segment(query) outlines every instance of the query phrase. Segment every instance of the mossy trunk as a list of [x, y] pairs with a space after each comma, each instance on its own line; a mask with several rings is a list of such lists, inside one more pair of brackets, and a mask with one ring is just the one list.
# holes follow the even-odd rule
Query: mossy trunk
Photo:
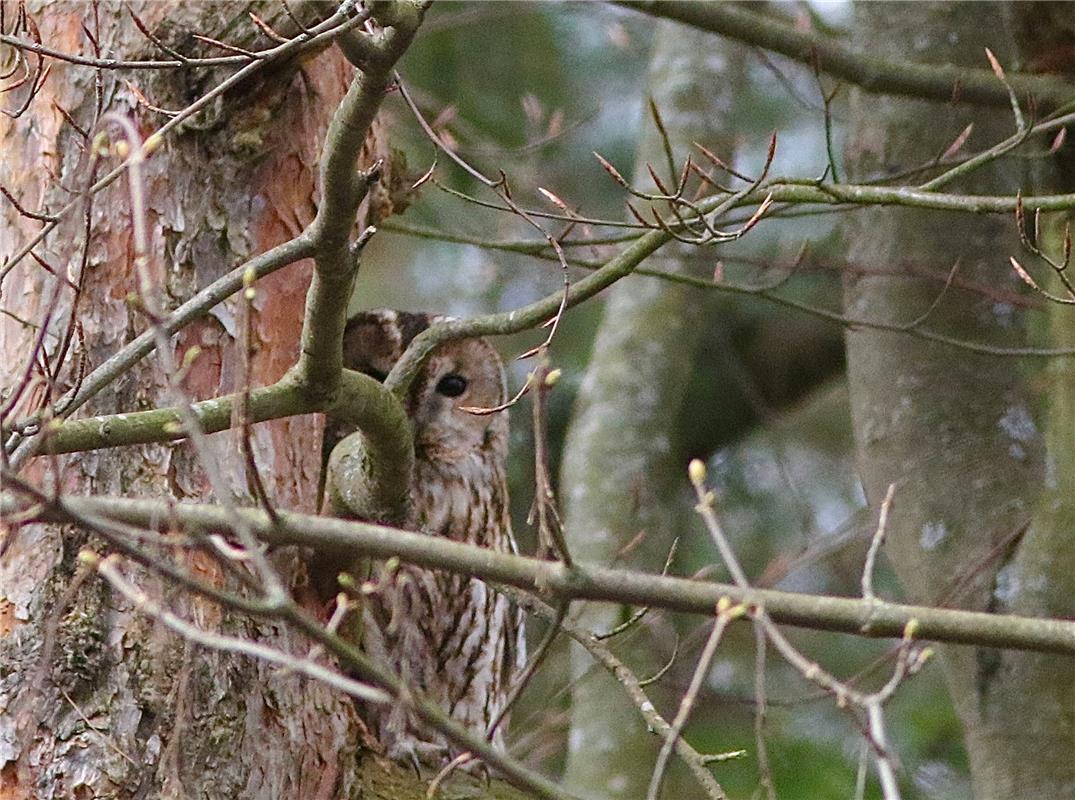
[[[695, 353], [711, 303], [705, 292], [654, 279], [632, 278], [611, 289], [566, 440], [562, 483], [571, 553], [581, 561], [609, 565], [638, 534], [646, 535], [630, 559], [651, 568], [662, 563], [681, 523], [686, 520], [686, 459], [675, 438], [675, 425], [695, 363]], [[679, 170], [694, 140], [700, 141], [731, 159], [734, 150], [732, 102], [742, 86], [745, 74], [742, 51], [707, 34], [662, 21], [657, 27], [648, 80], [649, 93], [663, 116]], [[644, 795], [660, 742], [646, 730], [643, 720], [610, 676], [594, 671], [591, 657], [579, 648], [572, 653], [574, 683], [565, 785], [585, 797], [636, 798]], [[646, 264], [667, 271], [697, 275], [712, 274], [712, 250], [669, 244]], [[636, 186], [652, 186], [645, 164], [649, 164], [672, 186], [679, 176], [670, 176], [663, 143], [648, 118], [635, 169]], [[623, 620], [624, 609], [606, 605], [586, 607], [579, 620], [594, 631], [608, 630]], [[633, 666], [649, 668], [653, 657], [629, 658]], [[657, 204], [654, 208], [667, 215], [667, 208]]]
[[[870, 505], [878, 504], [890, 483], [897, 486], [886, 549], [910, 602], [1046, 616], [1075, 614], [1075, 595], [1071, 593], [1072, 549], [1056, 535], [1056, 507], [1047, 502], [1047, 474], [1056, 474], [1057, 486], [1070, 484], [1069, 457], [1053, 457], [1071, 449], [1042, 434], [1032, 368], [1013, 359], [978, 355], [903, 335], [860, 329], [847, 333], [850, 390], [861, 473]], [[954, 269], [996, 293], [950, 290], [924, 326], [1000, 346], [1026, 343], [1029, 317], [1008, 298], [1023, 288], [1008, 264], [1008, 256], [1021, 253], [1014, 219], [888, 209], [855, 212], [845, 229], [849, 261], [866, 268], [845, 281], [845, 303], [852, 316], [896, 322], [912, 321], [931, 306], [937, 285], [913, 277], [870, 273], [903, 268]], [[962, 724], [977, 799], [1075, 796], [1075, 723], [1069, 661], [1056, 657], [972, 647], [944, 647], [941, 661]], [[1008, 5], [952, 3], [881, 3], [856, 5], [854, 41], [857, 48], [888, 58], [981, 67], [987, 46], [1005, 66], [1019, 63]], [[882, 97], [853, 92], [847, 157], [853, 181], [900, 172], [944, 151], [970, 122], [975, 126], [967, 147], [976, 151], [1013, 133], [1011, 113]], [[1026, 193], [1035, 190], [1024, 161], [1009, 159], [981, 169], [949, 188], [970, 193]], [[1053, 403], [1050, 431], [1062, 419]], [[1052, 469], [1045, 469], [1047, 448]]]

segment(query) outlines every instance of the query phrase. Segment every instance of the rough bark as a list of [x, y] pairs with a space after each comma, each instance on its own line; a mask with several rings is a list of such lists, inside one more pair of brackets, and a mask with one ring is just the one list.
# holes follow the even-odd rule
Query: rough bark
[[[1070, 558], [1070, 546], [1057, 547], [1056, 519], [1067, 513], [1044, 482], [1043, 457], [1048, 442], [1036, 421], [1032, 385], [1022, 365], [892, 334], [859, 330], [847, 334], [852, 411], [862, 477], [871, 504], [879, 503], [890, 482], [897, 485], [886, 550], [911, 601], [1023, 614], [1070, 616], [1074, 610], [1070, 588]], [[943, 647], [943, 668], [964, 729], [976, 796], [982, 800], [1019, 796], [1068, 797], [1075, 793], [1075, 730], [1069, 665], [1055, 657], [971, 647]], [[985, 284], [1017, 288], [1006, 257], [1020, 253], [1014, 222], [1010, 217], [973, 218], [893, 209], [856, 213], [846, 230], [850, 261], [879, 268], [922, 265], [949, 270], [958, 261], [960, 271]], [[988, 46], [1003, 65], [1017, 63], [1008, 7], [998, 4], [885, 4], [856, 5], [855, 46], [880, 57], [972, 66], [981, 64]], [[972, 121], [974, 147], [982, 147], [1012, 133], [1012, 114], [956, 111], [952, 106], [875, 96], [854, 92], [847, 157], [854, 176], [907, 168], [944, 149]], [[978, 294], [952, 290], [926, 325], [986, 342], [1017, 344], [1026, 340], [1029, 324], [1023, 313]], [[849, 313], [890, 320], [912, 320], [930, 305], [936, 290], [915, 277], [871, 275], [867, 272], [847, 279], [845, 297]], [[1021, 162], [1007, 161], [981, 169], [958, 188], [982, 194], [1030, 190]], [[1062, 469], [1070, 444], [1050, 455], [1051, 468]], [[1056, 492], [1072, 477], [1059, 472]]]
[[[34, 526], [22, 529], [0, 567], [4, 624], [0, 629], [0, 775], [4, 798], [85, 796], [338, 797], [356, 781], [357, 717], [351, 701], [322, 686], [247, 659], [200, 650], [156, 627], [92, 577], [74, 589], [77, 551], [102, 544], [70, 529]], [[153, 267], [163, 275], [170, 308], [250, 256], [295, 235], [314, 216], [316, 159], [326, 123], [353, 72], [336, 50], [324, 50], [237, 88], [167, 141], [146, 166], [145, 188]], [[1, 181], [27, 209], [57, 208], [87, 181], [84, 142], [55, 106], [89, 130], [104, 110], [131, 116], [144, 136], [163, 119], [137, 106], [124, 78], [132, 81], [157, 105], [179, 109], [216, 82], [227, 69], [100, 74], [101, 96], [97, 107], [94, 69], [56, 63], [41, 94], [21, 119], [0, 118]], [[129, 191], [122, 179], [93, 199], [84, 286], [78, 311], [91, 369], [145, 327], [145, 320], [123, 300], [134, 286]], [[57, 458], [64, 491], [206, 499], [211, 493], [189, 444], [163, 444]], [[307, 415], [255, 427], [252, 444], [269, 493], [280, 506], [313, 511], [319, 470], [318, 419]], [[296, 264], [258, 284], [251, 381], [256, 387], [275, 380], [296, 360], [309, 264]], [[120, 5], [100, 7], [99, 28], [89, 4], [32, 4], [28, 7], [46, 44], [70, 52], [90, 52], [81, 24], [99, 37], [104, 55], [161, 57]], [[194, 345], [201, 349], [183, 383], [195, 400], [236, 390], [238, 305], [229, 300], [174, 339], [179, 361]], [[195, 31], [251, 48], [269, 44], [249, 21], [247, 3], [173, 4], [135, 3], [134, 11], [169, 44], [190, 52]], [[291, 633], [235, 616], [146, 574], [138, 577], [145, 590], [204, 627], [247, 636], [297, 653], [309, 646]], [[165, 377], [155, 358], [149, 358], [88, 405], [88, 413], [120, 412], [166, 404]], [[25, 319], [38, 319], [50, 292], [50, 276], [27, 258], [4, 280], [5, 305]], [[76, 213], [35, 252], [61, 272], [78, 276], [86, 220]], [[0, 322], [2, 384], [11, 385], [33, 335], [5, 316]], [[210, 439], [210, 452], [237, 498], [248, 494], [235, 439], [226, 434]], [[8, 255], [39, 228], [4, 203], [2, 249]], [[219, 576], [209, 560], [177, 555], [177, 562], [211, 580]], [[279, 4], [266, 4], [260, 15], [286, 33], [290, 24]], [[276, 557], [285, 580], [296, 576], [294, 553]], [[71, 292], [62, 292], [59, 316], [70, 313]], [[310, 7], [300, 8], [308, 20], [318, 18]]]

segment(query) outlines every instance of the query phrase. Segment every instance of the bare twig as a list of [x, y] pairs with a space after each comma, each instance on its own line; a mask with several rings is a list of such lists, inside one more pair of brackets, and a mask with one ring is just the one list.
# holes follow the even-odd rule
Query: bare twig
[[696, 701], [702, 683], [707, 677], [718, 646], [730, 622], [745, 613], [745, 606], [732, 604], [730, 600], [723, 598], [718, 603], [716, 609], [716, 617], [687, 689], [683, 696], [664, 743], [659, 753], [647, 792], [647, 800], [657, 800], [669, 758]]
[[[910, 619], [905, 627], [895, 669], [886, 684], [875, 693], [865, 694], [838, 680], [797, 650], [777, 626], [761, 602], [753, 604], [748, 613], [785, 660], [799, 671], [804, 679], [815, 684], [833, 696], [838, 708], [858, 707], [867, 713], [870, 742], [875, 751], [878, 772], [885, 794], [885, 800], [898, 800], [899, 795], [890, 754], [885, 742], [882, 709], [884, 702], [890, 699], [904, 679], [918, 670], [931, 654], [928, 649], [912, 655], [913, 641], [918, 629], [917, 619]], [[697, 459], [690, 463], [689, 474], [699, 502], [696, 507], [739, 589], [749, 589], [749, 583], [721, 527], [714, 509], [715, 499], [713, 493], [705, 488], [705, 465]], [[879, 603], [872, 595], [867, 602], [876, 607]]]
[[559, 378], [560, 370], [550, 370], [546, 348], [542, 348], [534, 374], [532, 398], [535, 451], [535, 490], [533, 515], [537, 522], [539, 547], [539, 556], [544, 557], [552, 556], [558, 558], [567, 568], [573, 564], [563, 531], [562, 521], [557, 506], [548, 461], [545, 410], [547, 395]]
[[767, 640], [764, 632], [759, 625], [754, 627], [755, 648], [754, 681], [755, 697], [754, 731], [759, 780], [766, 793], [767, 800], [776, 800], [775, 788], [765, 735], [765, 726], [768, 704], [766, 681]]
[[861, 581], [863, 599], [872, 600], [876, 599], [873, 588], [873, 575], [877, 556], [885, 537], [888, 518], [894, 496], [896, 484], [892, 482], [889, 486], [881, 506], [877, 528], [871, 541], [866, 557]]
[[[564, 632], [583, 647], [601, 664], [608, 670], [623, 688], [651, 730], [666, 740], [671, 732], [671, 726], [657, 711], [653, 703], [644, 690], [644, 683], [602, 642], [571, 620], [565, 619], [560, 622]], [[680, 737], [676, 737], [674, 747], [676, 754], [690, 770], [710, 800], [726, 800], [725, 794], [706, 766], [708, 756], [699, 753], [690, 744]], [[508, 590], [512, 597], [527, 611], [549, 620], [554, 619], [554, 610], [536, 598], [517, 590]]]

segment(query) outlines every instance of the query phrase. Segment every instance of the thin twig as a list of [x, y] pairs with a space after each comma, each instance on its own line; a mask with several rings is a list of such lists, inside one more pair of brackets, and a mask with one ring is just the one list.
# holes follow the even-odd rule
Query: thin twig
[[873, 588], [873, 575], [877, 556], [885, 537], [888, 518], [894, 496], [896, 484], [891, 483], [882, 502], [877, 527], [870, 544], [865, 561], [861, 582], [863, 599], [870, 600], [876, 600]]
[[[560, 623], [564, 632], [589, 652], [593, 658], [608, 670], [622, 687], [645, 721], [649, 729], [667, 741], [672, 726], [661, 716], [644, 690], [643, 683], [608, 647], [576, 623], [564, 618]], [[676, 737], [674, 747], [675, 753], [689, 769], [710, 800], [726, 800], [725, 794], [706, 766], [707, 756], [699, 753], [681, 737]], [[531, 595], [513, 589], [508, 591], [519, 605], [529, 612], [549, 620], [553, 619], [555, 613], [552, 608]]]
[[728, 601], [717, 605], [716, 617], [687, 689], [683, 696], [664, 743], [659, 753], [647, 792], [647, 800], [657, 800], [671, 753], [692, 711], [702, 684], [708, 675], [719, 644], [730, 622], [745, 612], [744, 606], [734, 606]]

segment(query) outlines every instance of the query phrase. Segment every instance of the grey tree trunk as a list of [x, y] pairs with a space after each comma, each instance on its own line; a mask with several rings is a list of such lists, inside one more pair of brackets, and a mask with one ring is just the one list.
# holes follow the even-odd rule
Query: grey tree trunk
[[[979, 355], [901, 335], [858, 329], [847, 336], [853, 418], [862, 477], [871, 505], [877, 505], [891, 482], [897, 486], [886, 549], [911, 602], [1026, 614], [1068, 616], [1075, 612], [1069, 528], [1062, 545], [1058, 521], [1070, 518], [1067, 503], [1046, 488], [1046, 446], [1057, 490], [1070, 484], [1070, 429], [1056, 430], [1064, 415], [1053, 416], [1048, 442], [1040, 430], [1026, 365], [1013, 360]], [[1061, 658], [970, 647], [944, 647], [941, 661], [964, 729], [976, 798], [1071, 797], [1075, 792], [1075, 722], [1070, 664]], [[849, 261], [867, 269], [845, 281], [845, 303], [851, 315], [908, 322], [929, 307], [937, 290], [917, 278], [871, 275], [869, 270], [922, 265], [945, 271], [955, 266], [981, 284], [1013, 291], [1021, 286], [1006, 261], [1021, 250], [1012, 218], [971, 217], [886, 209], [856, 212], [845, 229]], [[942, 3], [856, 5], [855, 46], [888, 58], [982, 66], [988, 46], [1003, 65], [1017, 62], [1008, 6], [996, 4]], [[969, 122], [975, 124], [970, 146], [977, 150], [1012, 133], [1011, 114], [873, 96], [857, 90], [852, 99], [848, 159], [853, 181], [918, 165], [946, 148]], [[925, 325], [962, 337], [1014, 346], [1027, 340], [1027, 319], [1021, 311], [986, 295], [952, 290]], [[1029, 191], [1022, 162], [1008, 161], [980, 170], [951, 188], [970, 193]]]
[[[654, 279], [634, 278], [611, 289], [566, 440], [562, 477], [567, 529], [573, 556], [585, 562], [610, 564], [625, 545], [643, 531], [646, 538], [632, 557], [651, 568], [662, 562], [681, 523], [685, 522], [686, 461], [673, 436], [674, 422], [682, 404], [695, 359], [695, 352], [711, 303], [703, 292]], [[744, 68], [741, 50], [707, 34], [662, 21], [657, 28], [648, 81], [649, 92], [663, 116], [680, 168], [694, 139], [732, 158], [732, 102], [743, 85]], [[639, 715], [608, 676], [591, 672], [592, 660], [581, 648], [572, 652], [572, 676], [585, 678], [574, 685], [565, 786], [586, 797], [644, 797], [659, 742], [647, 732]], [[712, 251], [668, 245], [649, 262], [661, 270], [698, 275], [712, 272]], [[651, 123], [639, 148], [635, 173], [638, 187], [650, 184], [644, 164], [649, 163], [664, 177], [668, 172], [663, 146]], [[587, 606], [580, 618], [585, 626], [598, 631], [610, 629], [623, 620], [623, 610], [607, 606]], [[653, 662], [645, 653], [628, 660], [641, 668]]]

